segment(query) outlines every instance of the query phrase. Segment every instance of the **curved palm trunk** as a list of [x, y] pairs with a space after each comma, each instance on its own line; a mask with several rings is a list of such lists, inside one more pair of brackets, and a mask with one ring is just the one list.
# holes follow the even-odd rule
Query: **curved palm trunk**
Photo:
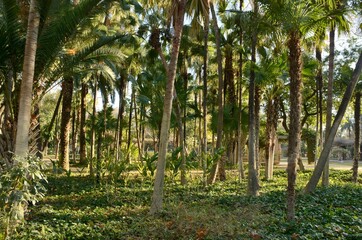
[[[333, 98], [333, 84], [334, 66], [335, 44], [335, 30], [333, 26], [329, 33], [330, 45], [329, 63], [328, 82], [327, 103], [326, 127], [325, 141], [327, 141], [328, 135], [329, 134], [332, 122], [332, 118]], [[322, 184], [324, 186], [328, 186], [329, 184], [329, 155], [327, 158], [323, 173]]]
[[27, 155], [28, 149], [30, 119], [32, 99], [32, 93], [34, 73], [37, 44], [38, 33], [39, 27], [39, 14], [37, 10], [37, 0], [31, 0], [30, 5], [28, 19], [27, 34], [25, 48], [22, 78], [20, 93], [19, 109], [18, 116], [16, 137], [15, 150], [15, 155], [23, 157]]
[[[218, 93], [217, 97], [218, 109], [217, 132], [217, 136], [216, 147], [217, 150], [221, 148], [222, 144], [223, 126], [223, 92], [224, 86], [222, 72], [222, 63], [221, 42], [221, 38], [219, 29], [217, 21], [217, 17], [215, 12], [214, 5], [210, 2], [210, 7], [212, 15], [215, 34], [216, 40], [217, 58], [218, 68]], [[208, 179], [208, 183], [211, 184], [216, 181], [216, 177], [219, 173], [220, 180], [226, 180], [225, 167], [224, 169], [225, 162], [222, 156], [213, 166], [211, 170], [210, 175]]]
[[86, 129], [85, 125], [86, 117], [86, 112], [85, 99], [88, 92], [88, 89], [86, 84], [84, 83], [82, 83], [81, 95], [80, 116], [80, 129], [79, 144], [80, 150], [79, 148], [80, 154], [80, 164], [85, 164], [87, 163], [86, 154]]
[[166, 69], [167, 77], [166, 90], [164, 100], [164, 104], [162, 120], [161, 124], [160, 139], [159, 150], [155, 180], [151, 206], [150, 213], [153, 214], [158, 212], [162, 210], [163, 200], [163, 195], [164, 175], [166, 164], [166, 156], [169, 133], [172, 104], [172, 100], [174, 91], [174, 82], [175, 78], [180, 45], [183, 26], [186, 3], [186, 0], [182, 0], [177, 3], [177, 13], [174, 19], [174, 25], [175, 31], [174, 36], [172, 40], [172, 46], [170, 62]]
[[62, 109], [61, 124], [60, 133], [59, 166], [64, 169], [64, 170], [69, 171], [69, 138], [71, 126], [71, 114], [72, 106], [73, 84], [73, 79], [70, 77], [65, 77], [63, 81], [62, 88], [63, 96]]
[[361, 93], [362, 92], [358, 91], [355, 96], [355, 107], [354, 111], [355, 123], [355, 133], [354, 152], [354, 159], [353, 166], [352, 171], [353, 169], [352, 180], [353, 182], [357, 183], [358, 173], [358, 162], [360, 159], [360, 120], [361, 100]]
[[288, 47], [289, 49], [289, 54], [288, 58], [290, 66], [289, 70], [290, 78], [290, 122], [288, 142], [288, 163], [287, 170], [288, 176], [287, 199], [287, 219], [292, 221], [295, 217], [295, 189], [297, 172], [296, 171], [296, 166], [298, 158], [299, 158], [301, 142], [301, 103], [302, 105], [301, 88], [302, 82], [301, 75], [302, 65], [300, 39], [300, 33], [297, 31], [292, 31], [289, 35]]
[[331, 150], [336, 133], [341, 122], [353, 93], [353, 92], [361, 74], [362, 68], [362, 54], [361, 52], [351, 79], [346, 89], [340, 106], [330, 131], [328, 134], [328, 137], [325, 143], [324, 147], [320, 156], [317, 164], [310, 179], [305, 188], [305, 193], [309, 193], [315, 190], [316, 187], [323, 171], [323, 169], [328, 158], [330, 151]]

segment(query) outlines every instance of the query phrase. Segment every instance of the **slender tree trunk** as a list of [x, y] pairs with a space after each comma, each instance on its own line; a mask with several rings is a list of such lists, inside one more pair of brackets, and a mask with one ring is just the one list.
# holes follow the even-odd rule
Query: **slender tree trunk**
[[[237, 144], [237, 153], [239, 177], [239, 182], [240, 180], [245, 178], [244, 168], [243, 163], [243, 149], [244, 145], [242, 145], [242, 104], [242, 94], [243, 86], [242, 88], [243, 68], [243, 56], [241, 51], [239, 54], [239, 74], [238, 99], [239, 97], [238, 106], [238, 122], [237, 139], [238, 143]], [[243, 32], [241, 29], [239, 38], [240, 44], [241, 47], [243, 44]], [[240, 0], [240, 12], [244, 11], [243, 10], [243, 0]]]
[[[332, 120], [333, 97], [333, 84], [334, 66], [335, 44], [335, 30], [333, 26], [329, 34], [330, 46], [329, 63], [328, 82], [327, 103], [327, 109], [325, 137], [325, 143], [328, 136], [328, 134], [330, 131]], [[327, 160], [323, 171], [322, 184], [324, 186], [328, 186], [329, 184], [329, 157], [328, 155]]]
[[323, 144], [323, 84], [322, 65], [323, 65], [322, 60], [322, 51], [320, 47], [316, 47], [316, 58], [319, 64], [316, 80], [317, 82], [317, 132], [316, 136], [320, 136], [316, 138], [320, 141], [316, 141], [317, 145], [317, 154], [314, 156], [318, 156], [321, 151]]
[[19, 110], [18, 114], [16, 138], [15, 145], [15, 155], [22, 157], [25, 157], [28, 152], [29, 133], [31, 113], [32, 95], [33, 82], [35, 65], [35, 61], [37, 46], [37, 42], [39, 26], [39, 14], [37, 10], [37, 0], [31, 0], [29, 10], [27, 32], [25, 48], [24, 57], [22, 76], [21, 86], [20, 93]]
[[[255, 71], [256, 57], [257, 37], [257, 33], [255, 29], [252, 34], [251, 61], [252, 63], [250, 72], [249, 95], [248, 106], [249, 104], [249, 128], [248, 151], [248, 194], [254, 196], [259, 195], [259, 181], [257, 172], [256, 159], [255, 153], [256, 153], [256, 137], [255, 104], [255, 92], [256, 88], [255, 83]], [[254, 18], [256, 18], [258, 11], [258, 7], [256, 2], [254, 0]]]
[[276, 130], [278, 122], [278, 114], [279, 98], [277, 97], [273, 97], [273, 98], [269, 100], [266, 107], [267, 121], [266, 132], [267, 130], [267, 140], [268, 144], [267, 148], [267, 152], [265, 171], [265, 176], [266, 180], [271, 180], [273, 177], [273, 170], [275, 153], [276, 143], [277, 133], [276, 135]]
[[94, 79], [94, 86], [92, 112], [92, 117], [91, 136], [91, 142], [90, 157], [89, 168], [90, 172], [90, 176], [94, 176], [93, 161], [94, 163], [95, 153], [95, 136], [96, 138], [95, 131], [96, 116], [97, 92], [97, 85], [98, 77]]
[[60, 145], [59, 164], [64, 170], [69, 171], [69, 138], [71, 127], [71, 115], [72, 105], [73, 85], [73, 81], [72, 77], [64, 77], [64, 79], [62, 85], [63, 98], [62, 107], [61, 123], [60, 134]]
[[182, 157], [181, 164], [181, 185], [185, 185], [187, 184], [186, 173], [186, 151], [184, 143], [185, 141], [185, 136], [184, 134], [182, 121], [181, 110], [178, 98], [177, 99], [176, 89], [174, 89], [174, 97], [176, 101], [175, 102], [175, 110], [178, 126], [178, 132], [180, 141], [179, 145], [181, 148], [181, 159]]
[[361, 74], [362, 68], [362, 54], [361, 52], [354, 71], [350, 81], [346, 89], [340, 106], [330, 131], [331, 132], [327, 133], [328, 137], [326, 141], [323, 149], [320, 156], [317, 164], [310, 179], [305, 188], [305, 193], [309, 193], [315, 190], [316, 187], [323, 171], [323, 169], [328, 158], [330, 151], [332, 147], [335, 136], [339, 126], [347, 108], [349, 102], [352, 96], [353, 92]]
[[71, 162], [74, 163], [76, 162], [76, 140], [77, 142], [76, 135], [76, 127], [77, 119], [76, 121], [77, 115], [77, 111], [74, 107], [73, 109], [72, 114], [71, 133], [72, 131], [71, 138], [72, 156]]
[[354, 111], [355, 125], [355, 129], [354, 127], [355, 133], [354, 152], [354, 156], [352, 180], [355, 183], [357, 183], [358, 175], [358, 163], [360, 159], [360, 121], [361, 101], [361, 93], [359, 90], [355, 95], [355, 107]]
[[130, 149], [132, 135], [131, 137], [132, 122], [132, 119], [133, 105], [135, 105], [134, 98], [135, 90], [133, 86], [132, 87], [131, 100], [130, 105], [130, 109], [128, 125], [128, 131], [127, 148], [127, 162], [130, 163]]
[[296, 166], [298, 158], [299, 158], [301, 142], [301, 103], [302, 105], [301, 89], [302, 81], [301, 76], [302, 60], [301, 55], [302, 55], [300, 43], [300, 33], [297, 31], [292, 31], [289, 35], [288, 47], [289, 49], [289, 54], [288, 58], [290, 66], [289, 68], [290, 80], [290, 123], [289, 127], [288, 150], [288, 163], [287, 170], [288, 176], [287, 199], [287, 220], [294, 220], [295, 216], [295, 189], [297, 172], [296, 171]]
[[138, 127], [139, 123], [138, 120], [136, 102], [135, 98], [135, 94], [133, 94], [133, 101], [135, 106], [134, 109], [135, 128], [136, 132], [137, 145], [139, 158], [140, 163], [142, 160], [142, 152], [140, 138], [140, 129]]
[[255, 154], [256, 170], [258, 178], [260, 177], [260, 164], [261, 166], [260, 157], [260, 146], [259, 141], [260, 143], [260, 136], [259, 138], [260, 132], [260, 117], [261, 91], [260, 87], [258, 85], [260, 84], [256, 84], [255, 91], [255, 135]]
[[203, 66], [203, 105], [202, 103], [203, 111], [203, 141], [202, 145], [203, 149], [202, 148], [203, 166], [204, 173], [203, 175], [204, 185], [207, 186], [207, 178], [206, 174], [207, 164], [207, 150], [208, 152], [207, 145], [207, 100], [208, 88], [207, 84], [208, 76], [208, 50], [209, 30], [210, 18], [209, 13], [210, 8], [209, 10], [208, 0], [207, 2], [204, 19], [204, 45]]
[[86, 118], [86, 109], [85, 102], [88, 91], [87, 85], [84, 83], [82, 83], [81, 95], [80, 116], [80, 150], [79, 148], [80, 154], [80, 164], [84, 165], [85, 164], [87, 163], [86, 154], [86, 128], [85, 124]]
[[[224, 110], [223, 103], [223, 92], [224, 86], [222, 72], [222, 64], [221, 41], [221, 37], [220, 32], [217, 21], [217, 17], [215, 11], [214, 6], [210, 1], [210, 7], [212, 15], [215, 34], [216, 40], [217, 60], [218, 66], [218, 91], [217, 100], [218, 106], [217, 135], [216, 148], [217, 150], [221, 149], [222, 145], [223, 125], [223, 114]], [[221, 157], [213, 166], [211, 170], [210, 175], [208, 179], [208, 183], [211, 184], [215, 182], [218, 174], [221, 181], [226, 179], [225, 166], [224, 158]]]
[[172, 46], [170, 62], [166, 69], [167, 77], [166, 90], [164, 100], [164, 105], [163, 112], [160, 135], [160, 140], [156, 174], [155, 178], [154, 189], [152, 197], [152, 202], [150, 210], [150, 214], [154, 214], [162, 210], [163, 200], [163, 195], [164, 175], [166, 164], [166, 156], [169, 133], [170, 123], [172, 104], [172, 100], [174, 89], [174, 82], [176, 73], [177, 63], [182, 34], [185, 10], [187, 0], [182, 0], [177, 2], [178, 6], [176, 9], [177, 13], [174, 19], [174, 26], [175, 32], [172, 41]]
[[57, 103], [55, 109], [53, 113], [52, 118], [48, 127], [45, 135], [46, 137], [43, 144], [42, 151], [43, 151], [47, 148], [51, 132], [52, 129], [56, 119], [58, 115], [60, 105], [62, 98], [63, 92], [61, 91], [60, 95], [59, 95]]

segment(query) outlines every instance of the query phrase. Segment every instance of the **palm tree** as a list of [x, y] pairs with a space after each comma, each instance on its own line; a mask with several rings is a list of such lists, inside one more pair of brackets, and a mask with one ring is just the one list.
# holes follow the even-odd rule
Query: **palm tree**
[[[338, 26], [340, 32], [344, 31], [345, 32], [349, 31], [349, 25], [348, 21], [345, 17], [346, 7], [342, 0], [333, 1], [327, 0], [322, 0], [322, 3], [324, 3], [326, 8], [327, 8], [328, 18], [330, 26], [329, 35], [329, 55], [328, 59], [329, 63], [328, 76], [327, 106], [326, 124], [325, 131], [326, 132], [325, 141], [328, 137], [332, 122], [333, 95], [333, 89], [334, 69], [335, 47], [335, 31]], [[323, 173], [322, 184], [324, 186], [329, 186], [329, 160], [327, 160]]]
[[262, 1], [266, 8], [267, 12], [282, 28], [288, 37], [287, 45], [289, 50], [288, 57], [289, 65], [290, 87], [290, 118], [288, 144], [288, 164], [287, 168], [288, 176], [287, 199], [287, 219], [292, 221], [295, 217], [295, 199], [296, 169], [297, 160], [299, 158], [301, 142], [301, 111], [302, 99], [301, 92], [302, 80], [301, 76], [302, 66], [302, 60], [301, 56], [302, 52], [301, 46], [302, 32], [304, 24], [314, 21], [314, 18], [319, 14], [315, 14], [320, 10], [306, 2], [285, 0], [283, 1]]
[[[251, 62], [250, 74], [249, 91], [249, 98], [248, 102], [249, 110], [249, 128], [248, 151], [248, 164], [249, 162], [248, 171], [248, 194], [254, 196], [258, 196], [259, 186], [260, 188], [258, 179], [257, 168], [256, 151], [258, 150], [256, 147], [256, 118], [255, 120], [256, 115], [255, 100], [256, 96], [255, 75], [256, 53], [257, 41], [257, 32], [256, 28], [252, 31]], [[258, 12], [258, 7], [259, 9], [258, 3], [254, 0], [254, 9], [253, 16], [254, 22], [257, 18]]]
[[22, 76], [23, 77], [21, 85], [20, 94], [19, 110], [18, 117], [17, 130], [15, 148], [15, 155], [22, 157], [25, 157], [28, 151], [28, 142], [29, 136], [30, 118], [32, 99], [32, 95], [33, 83], [35, 64], [35, 60], [37, 48], [37, 43], [39, 27], [39, 13], [37, 10], [37, 0], [32, 0], [30, 3], [26, 42], [25, 48], [23, 69]]
[[73, 77], [69, 76], [65, 76], [62, 85], [62, 94], [63, 98], [62, 105], [61, 124], [60, 131], [60, 145], [59, 162], [59, 166], [66, 171], [69, 171], [69, 139], [71, 124], [72, 99], [73, 95]]
[[182, 0], [180, 1], [172, 1], [171, 5], [173, 10], [172, 13], [174, 30], [174, 34], [172, 40], [172, 46], [169, 65], [167, 64], [162, 51], [159, 44], [155, 46], [161, 57], [165, 66], [167, 77], [166, 89], [161, 127], [158, 159], [157, 164], [157, 168], [154, 186], [154, 191], [152, 197], [152, 202], [150, 212], [152, 214], [159, 212], [162, 208], [163, 198], [163, 194], [164, 174], [166, 163], [166, 156], [167, 146], [169, 134], [170, 123], [172, 104], [172, 100], [174, 93], [174, 83], [176, 72], [179, 50], [181, 38], [183, 27], [185, 10], [186, 6], [186, 0]]
[[[217, 103], [218, 107], [217, 124], [217, 132], [216, 151], [220, 151], [222, 147], [223, 125], [224, 106], [223, 105], [223, 94], [224, 86], [222, 70], [222, 63], [221, 40], [221, 36], [217, 21], [217, 16], [215, 10], [214, 4], [210, 1], [210, 7], [212, 15], [212, 21], [214, 29], [215, 34], [216, 46], [216, 51], [218, 80]], [[216, 180], [218, 174], [221, 181], [226, 179], [225, 169], [224, 165], [225, 165], [224, 159], [222, 156], [212, 167], [208, 181], [209, 184], [214, 183]]]

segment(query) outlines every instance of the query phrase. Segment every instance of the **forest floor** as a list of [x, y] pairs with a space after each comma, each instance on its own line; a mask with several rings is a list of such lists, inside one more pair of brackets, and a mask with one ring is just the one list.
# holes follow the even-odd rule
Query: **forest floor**
[[272, 181], [261, 180], [260, 197], [247, 196], [247, 180], [238, 181], [234, 171], [228, 171], [227, 180], [204, 188], [200, 176], [191, 174], [188, 176], [189, 182], [187, 186], [180, 186], [178, 176], [172, 178], [169, 170], [165, 180], [163, 212], [155, 215], [149, 215], [149, 211], [154, 181], [149, 177], [143, 177], [139, 174], [122, 173], [119, 178], [103, 177], [100, 184], [96, 183], [95, 179], [75, 173], [62, 175], [49, 173], [47, 187], [48, 191], [44, 199], [36, 205], [29, 207], [26, 217], [27, 221], [16, 230], [11, 239], [172, 239], [362, 239], [362, 173], [358, 184], [351, 183], [351, 171], [341, 170], [331, 170], [329, 188], [319, 187], [313, 194], [303, 195], [302, 190], [311, 175], [311, 171], [298, 172], [297, 185], [296, 220], [292, 222], [287, 222], [285, 209], [287, 176], [285, 170], [276, 170]]

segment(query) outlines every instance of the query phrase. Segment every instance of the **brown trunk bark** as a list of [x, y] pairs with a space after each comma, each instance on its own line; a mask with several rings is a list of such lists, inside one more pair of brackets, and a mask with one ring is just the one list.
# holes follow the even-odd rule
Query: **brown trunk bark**
[[288, 163], [287, 170], [288, 176], [287, 199], [287, 220], [294, 220], [295, 216], [295, 189], [297, 172], [296, 171], [296, 166], [298, 158], [299, 158], [301, 141], [301, 106], [302, 102], [301, 91], [302, 82], [301, 75], [302, 64], [300, 40], [300, 33], [297, 31], [292, 31], [289, 35], [288, 47], [289, 49], [289, 54], [288, 58], [290, 66], [289, 68], [290, 80], [290, 123], [289, 127], [288, 150]]
[[361, 52], [351, 79], [346, 89], [340, 106], [330, 131], [331, 132], [327, 133], [328, 137], [326, 141], [323, 149], [320, 156], [317, 164], [310, 179], [305, 188], [305, 193], [309, 193], [315, 190], [316, 187], [323, 171], [323, 169], [328, 158], [331, 149], [333, 144], [334, 138], [343, 117], [347, 108], [349, 102], [352, 96], [353, 92], [361, 74], [362, 68], [362, 54]]
[[69, 138], [71, 126], [71, 115], [72, 105], [73, 85], [73, 81], [72, 77], [64, 77], [64, 79], [62, 85], [63, 98], [62, 107], [61, 125], [60, 132], [60, 142], [59, 163], [60, 167], [64, 169], [65, 171], [69, 171]]
[[353, 172], [352, 177], [352, 181], [355, 183], [357, 183], [358, 175], [358, 163], [360, 159], [360, 121], [361, 101], [361, 93], [359, 90], [355, 95], [355, 107], [354, 111], [355, 125], [355, 133], [354, 152], [354, 156], [353, 169], [352, 167]]
[[87, 163], [86, 154], [86, 128], [85, 124], [86, 118], [86, 112], [85, 99], [88, 92], [88, 89], [86, 84], [84, 83], [82, 83], [81, 95], [80, 116], [80, 144], [80, 150], [79, 148], [80, 154], [80, 164], [84, 165], [85, 164]]

